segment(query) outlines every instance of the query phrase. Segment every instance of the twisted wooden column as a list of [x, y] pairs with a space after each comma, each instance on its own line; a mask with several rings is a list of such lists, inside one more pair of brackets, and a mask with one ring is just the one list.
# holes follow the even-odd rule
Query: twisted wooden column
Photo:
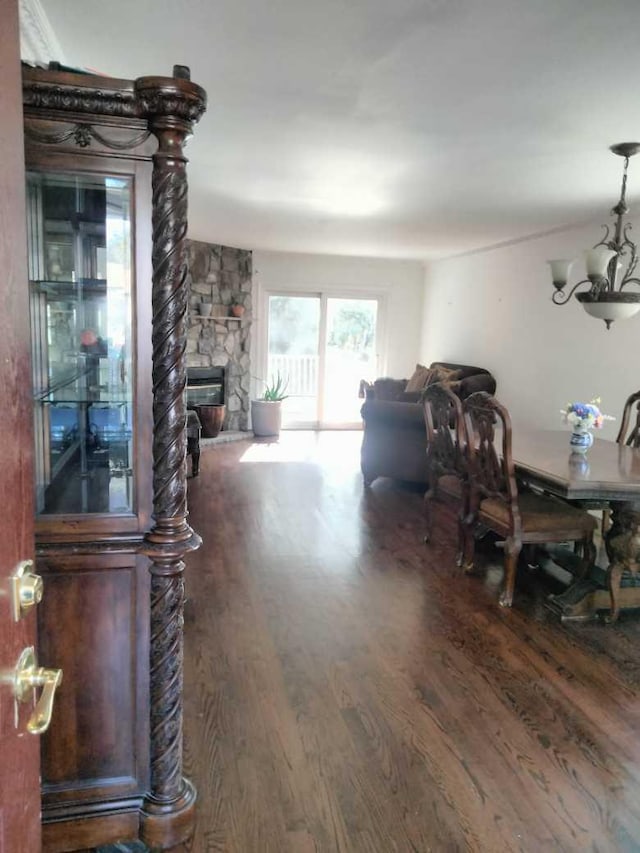
[[173, 78], [140, 78], [135, 85], [136, 93], [151, 130], [158, 140], [158, 149], [153, 158], [153, 259], [152, 307], [153, 311], [153, 500], [154, 526], [145, 538], [144, 552], [151, 560], [150, 691], [150, 787], [142, 814], [142, 839], [152, 848], [170, 848], [192, 834], [196, 789], [182, 776], [184, 554], [202, 544], [187, 522], [186, 481], [186, 365], [185, 361], [186, 335], [185, 319], [188, 297], [188, 275], [186, 254], [187, 206], [186, 160], [183, 150], [193, 124], [204, 111], [206, 100], [204, 90], [189, 81], [188, 69], [176, 67]]

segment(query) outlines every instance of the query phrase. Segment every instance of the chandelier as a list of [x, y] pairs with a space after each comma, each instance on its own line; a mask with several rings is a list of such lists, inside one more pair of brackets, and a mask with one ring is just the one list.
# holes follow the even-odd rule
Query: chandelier
[[584, 253], [587, 277], [579, 281], [567, 291], [565, 290], [574, 260], [549, 260], [555, 291], [551, 300], [557, 305], [566, 304], [578, 288], [586, 284], [589, 289], [576, 294], [576, 298], [588, 314], [604, 321], [608, 330], [615, 319], [628, 319], [640, 310], [640, 292], [625, 290], [628, 285], [640, 285], [640, 279], [633, 275], [638, 261], [636, 245], [629, 237], [630, 223], [623, 224], [623, 218], [628, 212], [626, 201], [626, 190], [629, 159], [640, 150], [640, 142], [614, 144], [610, 149], [613, 153], [624, 158], [624, 164], [620, 198], [610, 213], [616, 217], [612, 235], [610, 226], [604, 225], [605, 234], [601, 241]]

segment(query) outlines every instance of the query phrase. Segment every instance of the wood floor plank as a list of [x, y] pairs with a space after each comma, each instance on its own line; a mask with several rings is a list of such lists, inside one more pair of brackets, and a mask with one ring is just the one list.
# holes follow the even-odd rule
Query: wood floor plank
[[365, 491], [358, 468], [359, 433], [284, 433], [279, 443], [238, 442], [203, 449], [200, 477], [189, 482], [190, 520], [205, 542], [202, 549], [188, 557], [185, 641], [185, 765], [200, 791], [197, 836], [181, 849], [197, 853], [418, 853], [425, 851], [640, 851], [640, 615], [624, 614], [619, 625], [560, 625], [542, 607], [544, 581], [534, 573], [521, 579], [512, 611], [501, 610], [496, 601], [502, 575], [500, 552], [479, 544], [480, 575], [470, 578], [455, 567], [456, 529], [452, 513], [437, 507], [433, 541], [426, 547], [421, 490], [381, 479]]

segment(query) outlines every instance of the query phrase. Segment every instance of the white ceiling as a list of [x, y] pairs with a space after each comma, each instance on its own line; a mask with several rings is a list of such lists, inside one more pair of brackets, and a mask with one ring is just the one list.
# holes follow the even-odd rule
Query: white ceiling
[[[617, 198], [622, 162], [606, 150], [614, 142], [640, 139], [640, 0], [216, 0], [41, 0], [68, 63], [123, 77], [170, 73], [174, 63], [190, 65], [193, 79], [207, 90], [210, 104], [190, 144], [190, 237], [247, 248], [422, 259], [457, 254], [596, 218], [604, 220]], [[630, 167], [629, 200], [640, 199], [640, 157]]]

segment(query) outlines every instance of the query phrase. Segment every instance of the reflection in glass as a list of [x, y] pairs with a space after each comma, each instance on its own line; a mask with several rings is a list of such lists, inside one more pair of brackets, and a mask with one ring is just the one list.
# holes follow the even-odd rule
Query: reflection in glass
[[87, 513], [129, 513], [133, 510], [132, 327], [131, 188], [129, 179], [30, 172], [27, 179], [30, 296], [36, 459], [36, 501], [39, 514]]

